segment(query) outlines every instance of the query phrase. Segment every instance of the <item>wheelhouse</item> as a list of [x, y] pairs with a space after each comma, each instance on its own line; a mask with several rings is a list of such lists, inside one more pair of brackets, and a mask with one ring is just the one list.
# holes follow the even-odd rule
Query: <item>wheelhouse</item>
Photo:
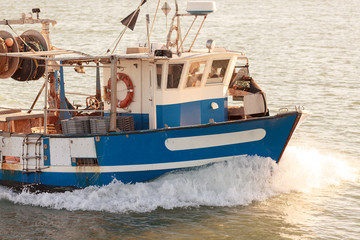
[[[136, 59], [118, 59], [117, 65], [118, 71], [128, 76], [131, 80], [134, 86], [133, 93], [133, 101], [130, 105], [123, 108], [117, 107], [117, 112], [121, 115], [130, 115], [134, 117], [135, 129], [152, 129], [168, 127], [176, 127], [227, 121], [228, 119], [228, 86], [232, 78], [236, 75], [235, 68], [236, 63], [242, 60], [244, 68], [247, 63], [247, 58], [240, 53], [226, 52], [222, 49], [216, 50], [210, 54], [205, 51], [192, 53], [184, 53], [180, 56], [176, 56], [172, 58]], [[117, 84], [117, 99], [124, 99], [129, 93], [125, 82], [118, 79]], [[104, 79], [103, 83], [105, 93], [110, 90], [107, 88], [110, 77], [110, 66], [104, 69]], [[110, 101], [105, 101], [104, 110], [111, 110]]]

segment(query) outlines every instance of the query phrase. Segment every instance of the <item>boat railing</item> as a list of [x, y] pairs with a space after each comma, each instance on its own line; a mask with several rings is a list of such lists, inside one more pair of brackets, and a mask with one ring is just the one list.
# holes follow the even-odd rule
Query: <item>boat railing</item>
[[[46, 109], [46, 111], [51, 112], [86, 112], [95, 112], [106, 113], [110, 113], [110, 110], [106, 110], [90, 109]], [[16, 108], [0, 107], [0, 109], [9, 110], [26, 111], [32, 110], [33, 111], [40, 111], [44, 112], [45, 109], [44, 108], [40, 109], [22, 108]]]
[[[72, 133], [77, 133], [80, 129], [74, 129], [75, 132], [71, 132], [67, 126], [68, 120], [77, 122], [85, 118], [89, 119], [96, 119], [98, 122], [103, 121], [109, 121], [110, 111], [94, 109], [51, 109], [53, 108], [45, 109], [36, 109], [18, 108], [0, 107], [0, 132], [10, 132], [22, 134], [27, 133], [57, 134], [62, 132], [63, 134]], [[63, 112], [68, 112], [70, 117], [65, 119], [61, 117]], [[133, 128], [133, 123], [129, 121], [128, 122], [127, 130], [132, 130]], [[90, 133], [90, 128], [86, 131], [80, 130], [83, 133]], [[53, 121], [49, 123], [48, 119], [52, 118]], [[62, 121], [56, 120], [54, 123], [54, 117]], [[102, 130], [102, 132], [107, 132], [107, 128], [106, 130]], [[28, 110], [34, 111], [31, 114]], [[132, 123], [130, 127], [129, 123]], [[97, 122], [94, 123], [98, 125]]]

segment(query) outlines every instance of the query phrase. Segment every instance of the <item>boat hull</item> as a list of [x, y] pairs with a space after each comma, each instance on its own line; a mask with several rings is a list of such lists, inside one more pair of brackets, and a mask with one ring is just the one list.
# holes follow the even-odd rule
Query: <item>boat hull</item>
[[158, 177], [167, 172], [180, 169], [188, 169], [217, 162], [230, 160], [243, 155], [256, 155], [270, 158], [277, 162], [279, 161], [285, 148], [301, 117], [301, 112], [289, 112], [272, 116], [246, 120], [242, 120], [219, 123], [211, 123], [203, 125], [152, 130], [136, 131], [124, 133], [112, 133], [101, 135], [53, 135], [39, 136], [42, 142], [41, 153], [41, 158], [38, 163], [30, 164], [30, 169], [24, 169], [24, 151], [18, 151], [24, 144], [21, 140], [23, 136], [9, 135], [0, 137], [3, 143], [1, 147], [2, 159], [6, 156], [18, 156], [20, 160], [18, 163], [8, 163], [3, 160], [0, 173], [0, 183], [10, 186], [33, 184], [58, 188], [81, 188], [93, 185], [98, 186], [107, 185], [115, 179], [127, 183], [148, 181]]

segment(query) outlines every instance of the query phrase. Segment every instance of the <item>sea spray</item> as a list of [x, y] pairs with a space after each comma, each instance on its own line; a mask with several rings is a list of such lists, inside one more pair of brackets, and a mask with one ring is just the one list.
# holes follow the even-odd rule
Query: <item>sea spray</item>
[[307, 192], [314, 188], [319, 188], [331, 185], [337, 185], [344, 181], [356, 181], [359, 173], [357, 169], [350, 166], [346, 160], [330, 155], [320, 153], [317, 149], [311, 148], [312, 149], [291, 146], [287, 148], [283, 157], [277, 168], [276, 167], [272, 179], [272, 187], [275, 191], [282, 192], [296, 191], [303, 192]]
[[72, 192], [58, 193], [31, 193], [25, 190], [21, 193], [15, 193], [5, 188], [0, 188], [0, 199], [10, 201], [14, 203], [45, 207], [56, 209], [102, 211], [123, 213], [128, 212], [148, 212], [160, 208], [167, 209], [204, 206], [224, 206], [247, 205], [255, 201], [263, 201], [270, 197], [286, 192], [295, 191], [306, 192], [312, 189], [340, 183], [345, 180], [353, 182], [358, 174], [343, 160], [321, 154], [315, 149], [304, 149], [290, 146], [285, 153], [280, 163], [276, 164], [272, 159], [255, 156], [237, 157], [230, 161], [214, 164], [209, 166], [201, 167], [188, 171], [176, 171], [150, 182], [131, 184], [124, 184], [115, 180], [111, 184], [101, 187], [90, 187]]

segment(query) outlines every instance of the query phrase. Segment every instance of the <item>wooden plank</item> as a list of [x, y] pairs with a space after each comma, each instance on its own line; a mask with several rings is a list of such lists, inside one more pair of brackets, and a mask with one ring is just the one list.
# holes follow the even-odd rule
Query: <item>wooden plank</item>
[[0, 115], [0, 122], [6, 122], [14, 120], [19, 120], [35, 118], [43, 118], [44, 116], [44, 114], [42, 113], [30, 113], [30, 114], [23, 112], [17, 112], [13, 113]]

